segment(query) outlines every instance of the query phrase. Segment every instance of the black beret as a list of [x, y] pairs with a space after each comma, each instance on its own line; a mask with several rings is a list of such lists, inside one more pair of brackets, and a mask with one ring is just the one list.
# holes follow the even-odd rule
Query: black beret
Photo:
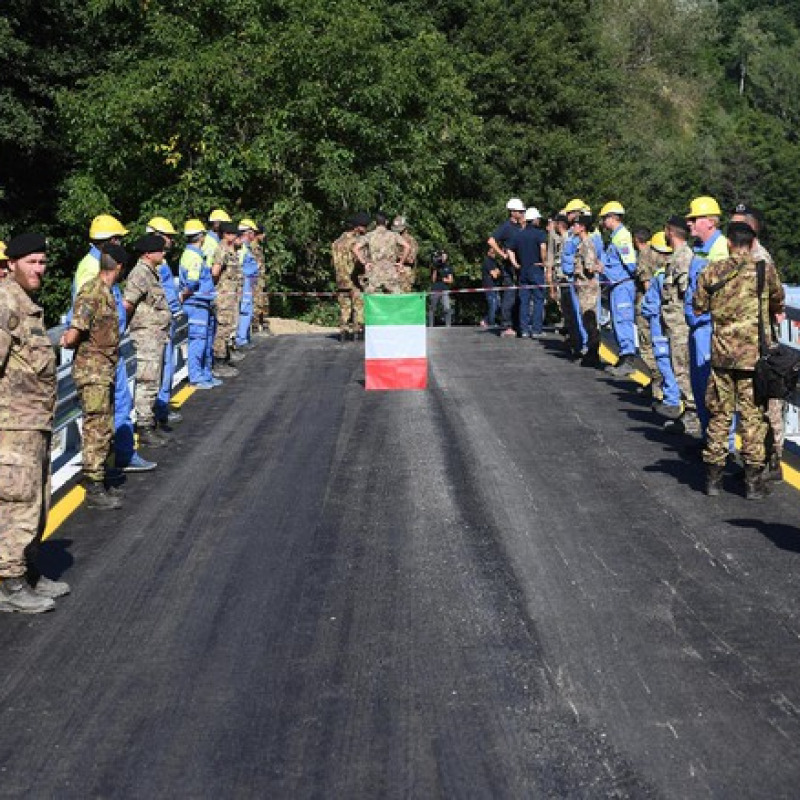
[[[727, 227], [727, 235], [730, 236], [739, 233], [747, 233], [755, 236], [755, 231], [749, 224], [739, 221], [734, 222], [730, 222]], [[736, 212], [740, 214], [744, 212]]]
[[575, 222], [583, 226], [588, 230], [591, 226], [593, 221], [592, 214], [580, 213], [574, 221]]
[[744, 203], [737, 204], [732, 213], [739, 215], [756, 216], [757, 212], [753, 208]]
[[6, 255], [8, 259], [15, 259], [24, 257], [33, 253], [45, 253], [47, 250], [47, 242], [43, 235], [35, 233], [23, 233], [11, 239], [6, 248]]
[[230, 222], [222, 222], [219, 229], [221, 234], [237, 234], [238, 236], [239, 231], [236, 223]]
[[685, 218], [678, 215], [673, 215], [667, 220], [666, 224], [671, 227], [684, 231], [688, 236], [689, 230], [688, 224]]
[[370, 222], [370, 218], [367, 213], [362, 211], [355, 214], [352, 220], [353, 227], [367, 227]]
[[565, 223], [569, 221], [567, 215], [563, 213], [559, 212], [553, 217], [554, 221], [559, 222], [565, 222]]
[[164, 238], [156, 234], [146, 234], [138, 239], [133, 245], [133, 249], [141, 253], [148, 253], [157, 252], [165, 250], [166, 246]]
[[107, 254], [116, 264], [127, 264], [129, 258], [129, 254], [121, 245], [111, 244], [103, 248], [103, 253]]

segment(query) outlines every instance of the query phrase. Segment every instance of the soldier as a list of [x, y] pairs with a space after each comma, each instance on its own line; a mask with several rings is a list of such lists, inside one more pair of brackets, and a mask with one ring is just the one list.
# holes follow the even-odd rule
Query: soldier
[[549, 293], [550, 299], [557, 303], [566, 327], [566, 315], [562, 307], [560, 286], [564, 281], [564, 276], [561, 266], [561, 259], [563, 246], [569, 232], [569, 223], [565, 212], [559, 211], [552, 219], [548, 227], [548, 240], [545, 264], [545, 280], [549, 287]]
[[415, 280], [415, 268], [419, 247], [417, 242], [407, 229], [407, 221], [404, 216], [399, 215], [394, 218], [391, 230], [400, 235], [403, 240], [409, 245], [410, 249], [408, 254], [399, 270], [400, 278], [400, 285], [402, 293], [409, 293], [413, 291]]
[[596, 247], [590, 233], [592, 222], [591, 214], [581, 213], [574, 222], [573, 229], [580, 242], [574, 260], [574, 285], [576, 290], [584, 328], [587, 334], [587, 352], [581, 360], [581, 366], [599, 368], [601, 364], [599, 353], [600, 337], [597, 314], [600, 297], [599, 275], [602, 271], [602, 262], [598, 256]]
[[366, 213], [360, 212], [354, 216], [350, 223], [350, 229], [345, 232], [330, 245], [337, 289], [337, 300], [340, 311], [340, 341], [344, 342], [349, 336], [355, 339], [363, 327], [363, 302], [359, 276], [356, 274], [357, 264], [352, 247], [365, 235], [370, 220]]
[[408, 260], [411, 246], [397, 234], [387, 229], [387, 217], [382, 213], [376, 213], [375, 218], [376, 228], [353, 244], [353, 253], [358, 261], [365, 267], [366, 293], [374, 293], [380, 290], [390, 293], [401, 293], [400, 270]]
[[[780, 398], [769, 398], [767, 409], [767, 417], [769, 425], [769, 432], [767, 438], [767, 456], [768, 460], [767, 469], [764, 476], [765, 480], [780, 482], [782, 478], [782, 470], [781, 465], [785, 435], [784, 420], [786, 401]], [[766, 248], [762, 244], [759, 239], [763, 226], [763, 219], [761, 213], [757, 210], [749, 207], [745, 204], [737, 204], [730, 221], [740, 221], [750, 225], [756, 235], [752, 251], [753, 258], [757, 262], [762, 260], [775, 266], [773, 258]], [[768, 336], [774, 333], [773, 325], [769, 327]], [[775, 267], [779, 278], [781, 278], [780, 270]]]
[[259, 265], [251, 249], [257, 233], [257, 225], [253, 220], [245, 218], [239, 223], [238, 228], [241, 244], [238, 252], [242, 275], [242, 295], [240, 303], [235, 342], [236, 348], [240, 350], [252, 348], [251, 339], [251, 328], [254, 312], [254, 296], [259, 273]]
[[0, 611], [38, 613], [54, 609], [53, 598], [70, 592], [68, 585], [39, 576], [35, 562], [49, 507], [50, 442], [56, 397], [56, 356], [45, 331], [43, 310], [32, 298], [40, 288], [46, 268], [46, 242], [42, 235], [27, 233], [13, 238], [6, 248], [9, 275], [0, 282]]
[[614, 376], [621, 377], [629, 375], [635, 370], [634, 358], [636, 353], [635, 324], [635, 304], [636, 290], [633, 279], [637, 269], [636, 258], [631, 235], [623, 223], [625, 208], [617, 201], [609, 201], [599, 212], [604, 227], [611, 233], [610, 243], [605, 252], [603, 273], [606, 281], [610, 283], [610, 307], [613, 331], [618, 344], [619, 362], [609, 370]]
[[212, 276], [216, 286], [217, 295], [216, 306], [216, 330], [213, 340], [213, 376], [219, 378], [238, 376], [238, 369], [231, 363], [242, 359], [244, 355], [233, 350], [232, 341], [235, 336], [241, 292], [242, 275], [236, 245], [238, 238], [238, 228], [232, 223], [222, 223], [220, 230], [222, 240], [216, 250], [212, 264]]
[[184, 229], [187, 245], [181, 256], [179, 270], [179, 280], [180, 298], [188, 318], [188, 342], [187, 367], [189, 384], [195, 388], [205, 390], [222, 384], [221, 380], [212, 376], [212, 355], [214, 323], [213, 305], [216, 295], [211, 269], [208, 265], [202, 249], [206, 232], [203, 224], [198, 218], [185, 221]]
[[[170, 425], [182, 421], [182, 415], [169, 407], [174, 378], [174, 341], [176, 334], [178, 321], [183, 312], [171, 267], [165, 258], [159, 266], [159, 276], [172, 316], [172, 322], [168, 339], [164, 350], [161, 385], [156, 400], [155, 409], [157, 425]], [[177, 231], [169, 220], [163, 217], [154, 217], [147, 224], [146, 229], [147, 233], [155, 233], [163, 237], [168, 251], [172, 248]]]
[[745, 465], [745, 494], [748, 499], [762, 499], [765, 495], [762, 476], [765, 459], [765, 441], [767, 425], [763, 410], [755, 404], [753, 388], [753, 371], [759, 356], [759, 298], [764, 322], [784, 310], [784, 291], [773, 264], [765, 264], [765, 289], [758, 298], [756, 262], [751, 254], [756, 232], [746, 223], [733, 222], [728, 225], [727, 235], [731, 256], [725, 259], [709, 263], [699, 274], [693, 299], [693, 310], [696, 315], [710, 314], [712, 319], [711, 370], [706, 396], [707, 407], [710, 415], [703, 458], [707, 468], [706, 493], [710, 496], [718, 496], [729, 447], [729, 434], [734, 413], [738, 411], [742, 435], [742, 455]]
[[665, 267], [661, 292], [661, 317], [664, 335], [668, 338], [671, 366], [680, 391], [680, 402], [677, 407], [659, 403], [653, 408], [656, 412], [674, 421], [681, 417], [681, 423], [666, 429], [678, 432], [682, 430], [692, 433], [699, 433], [699, 426], [694, 409], [689, 366], [689, 331], [684, 310], [684, 301], [688, 283], [689, 267], [694, 253], [687, 243], [689, 229], [686, 220], [678, 215], [672, 215], [665, 225], [665, 241], [672, 250]]
[[254, 337], [266, 337], [270, 336], [268, 317], [269, 313], [269, 297], [267, 289], [267, 282], [264, 247], [265, 229], [263, 225], [258, 225], [254, 240], [251, 244], [251, 251], [258, 264], [259, 270], [255, 291], [254, 302], [255, 329], [253, 333]]
[[106, 490], [105, 462], [110, 452], [114, 430], [114, 414], [113, 403], [120, 337], [119, 318], [112, 288], [117, 281], [128, 256], [120, 245], [109, 245], [100, 257], [100, 272], [82, 287], [75, 300], [70, 326], [61, 337], [60, 346], [76, 350], [72, 365], [72, 373], [83, 415], [82, 428], [82, 484], [86, 492], [86, 506], [103, 509], [118, 509], [122, 504], [118, 495]]
[[154, 406], [160, 384], [163, 348], [169, 335], [172, 317], [158, 273], [158, 269], [165, 256], [165, 240], [156, 234], [149, 234], [140, 238], [132, 247], [141, 254], [139, 259], [128, 277], [123, 296], [123, 301], [128, 319], [130, 334], [135, 346], [137, 367], [136, 376], [135, 406], [140, 443], [146, 446], [161, 446], [167, 441], [156, 425]]
[[663, 396], [662, 385], [662, 376], [657, 366], [653, 351], [653, 346], [651, 338], [651, 320], [646, 319], [641, 312], [642, 304], [656, 270], [656, 258], [650, 244], [652, 233], [649, 228], [639, 227], [633, 231], [633, 241], [637, 254], [634, 280], [636, 288], [635, 308], [639, 353], [650, 373], [650, 390], [653, 401], [660, 402]]

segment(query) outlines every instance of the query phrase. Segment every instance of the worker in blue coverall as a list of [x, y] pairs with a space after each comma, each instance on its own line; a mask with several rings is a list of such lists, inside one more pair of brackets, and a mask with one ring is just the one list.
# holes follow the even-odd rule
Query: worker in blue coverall
[[687, 290], [684, 297], [685, 317], [690, 330], [689, 340], [690, 381], [704, 440], [710, 416], [704, 400], [711, 369], [711, 348], [712, 326], [710, 313], [695, 314], [692, 301], [700, 274], [708, 263], [729, 258], [728, 242], [719, 229], [721, 210], [716, 200], [708, 195], [692, 199], [686, 218], [691, 234], [699, 242], [694, 248], [695, 254], [690, 264]]
[[[114, 442], [115, 466], [126, 472], [145, 472], [155, 469], [157, 464], [142, 457], [136, 450], [134, 444], [134, 428], [131, 415], [133, 408], [133, 398], [128, 381], [127, 366], [124, 358], [120, 357], [117, 363], [115, 378], [114, 413]], [[89, 252], [79, 263], [73, 283], [72, 292], [73, 304], [77, 293], [84, 284], [99, 274], [99, 262], [101, 251], [119, 245], [123, 236], [129, 232], [118, 220], [111, 215], [103, 214], [94, 218], [90, 227], [89, 237], [91, 244]], [[112, 289], [118, 313], [120, 336], [124, 334], [127, 324], [127, 316], [122, 300], [122, 293], [117, 283]], [[72, 313], [71, 308], [67, 320], [68, 325]]]
[[[159, 278], [173, 319], [168, 340], [164, 350], [161, 386], [155, 402], [154, 410], [157, 426], [165, 428], [180, 421], [183, 416], [168, 407], [172, 392], [175, 368], [174, 351], [174, 341], [176, 334], [178, 319], [183, 312], [171, 267], [165, 259], [159, 266]], [[154, 217], [147, 223], [146, 232], [160, 234], [165, 240], [168, 251], [172, 246], [177, 232], [169, 220], [163, 217]]]
[[252, 346], [251, 341], [251, 328], [254, 311], [254, 296], [259, 273], [259, 265], [250, 247], [258, 232], [258, 227], [253, 220], [246, 218], [239, 223], [238, 228], [241, 235], [242, 246], [239, 251], [239, 256], [243, 277], [242, 297], [241, 297], [235, 343], [237, 349], [246, 349]]
[[570, 346], [575, 357], [588, 354], [588, 335], [583, 321], [578, 294], [574, 285], [575, 259], [580, 244], [580, 240], [571, 227], [581, 214], [590, 212], [590, 207], [578, 197], [568, 202], [564, 209], [569, 227], [568, 232], [563, 244], [561, 255], [561, 270], [569, 284], [568, 293], [571, 308], [571, 312], [565, 312], [565, 318], [569, 313], [569, 320], [565, 319], [568, 330]]
[[188, 243], [181, 257], [179, 271], [179, 288], [184, 310], [188, 317], [188, 353], [187, 366], [190, 385], [198, 389], [211, 389], [222, 384], [221, 380], [212, 375], [212, 352], [214, 332], [214, 324], [213, 305], [216, 294], [211, 269], [206, 260], [203, 249], [205, 230], [203, 223], [198, 219], [189, 219], [184, 226], [184, 234]]
[[603, 280], [610, 284], [610, 307], [613, 330], [617, 341], [619, 361], [609, 372], [613, 375], [620, 377], [630, 375], [635, 369], [636, 342], [635, 325], [635, 298], [636, 290], [633, 278], [636, 272], [636, 253], [630, 233], [623, 223], [625, 208], [617, 201], [610, 201], [601, 208], [600, 216], [603, 226], [611, 233], [610, 242], [606, 248], [603, 259]]
[[681, 399], [681, 392], [672, 366], [670, 344], [670, 340], [665, 334], [661, 316], [662, 298], [667, 255], [673, 251], [667, 243], [663, 231], [653, 235], [649, 242], [650, 247], [654, 255], [654, 271], [641, 305], [641, 316], [649, 322], [653, 354], [656, 366], [663, 380], [662, 390], [663, 396], [661, 405], [676, 409], [675, 419], [682, 412]]

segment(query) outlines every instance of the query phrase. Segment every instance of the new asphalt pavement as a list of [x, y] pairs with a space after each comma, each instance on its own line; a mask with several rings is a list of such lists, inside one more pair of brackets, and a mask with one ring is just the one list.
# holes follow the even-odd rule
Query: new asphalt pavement
[[747, 502], [733, 473], [719, 499], [701, 494], [703, 472], [687, 437], [666, 435], [635, 386], [565, 360], [555, 334], [538, 341], [507, 340], [479, 331], [453, 328], [430, 331], [430, 387], [424, 392], [366, 393], [363, 384], [363, 346], [321, 336], [272, 337], [246, 357], [239, 377], [190, 398], [169, 447], [147, 453], [160, 463], [157, 472], [128, 478], [123, 511], [78, 510], [44, 546], [46, 573], [69, 581], [73, 590], [50, 615], [0, 615], [0, 798], [702, 798], [797, 797], [800, 792], [800, 534], [797, 490], [782, 484], [766, 502]]

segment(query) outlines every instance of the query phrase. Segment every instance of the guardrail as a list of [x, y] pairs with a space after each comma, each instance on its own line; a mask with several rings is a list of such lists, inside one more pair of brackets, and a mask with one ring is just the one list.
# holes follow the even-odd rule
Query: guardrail
[[[81, 438], [82, 416], [71, 372], [71, 352], [61, 351], [57, 382], [57, 396], [51, 454], [51, 492], [55, 493], [71, 480], [81, 469]], [[188, 377], [187, 359], [188, 323], [184, 315], [176, 323], [173, 335], [175, 370], [173, 378], [173, 388], [183, 382]], [[135, 388], [135, 374], [136, 368], [133, 344], [127, 335], [121, 343], [120, 354], [125, 362], [129, 385], [133, 394]], [[66, 326], [62, 325], [47, 331], [51, 341], [56, 346]]]

